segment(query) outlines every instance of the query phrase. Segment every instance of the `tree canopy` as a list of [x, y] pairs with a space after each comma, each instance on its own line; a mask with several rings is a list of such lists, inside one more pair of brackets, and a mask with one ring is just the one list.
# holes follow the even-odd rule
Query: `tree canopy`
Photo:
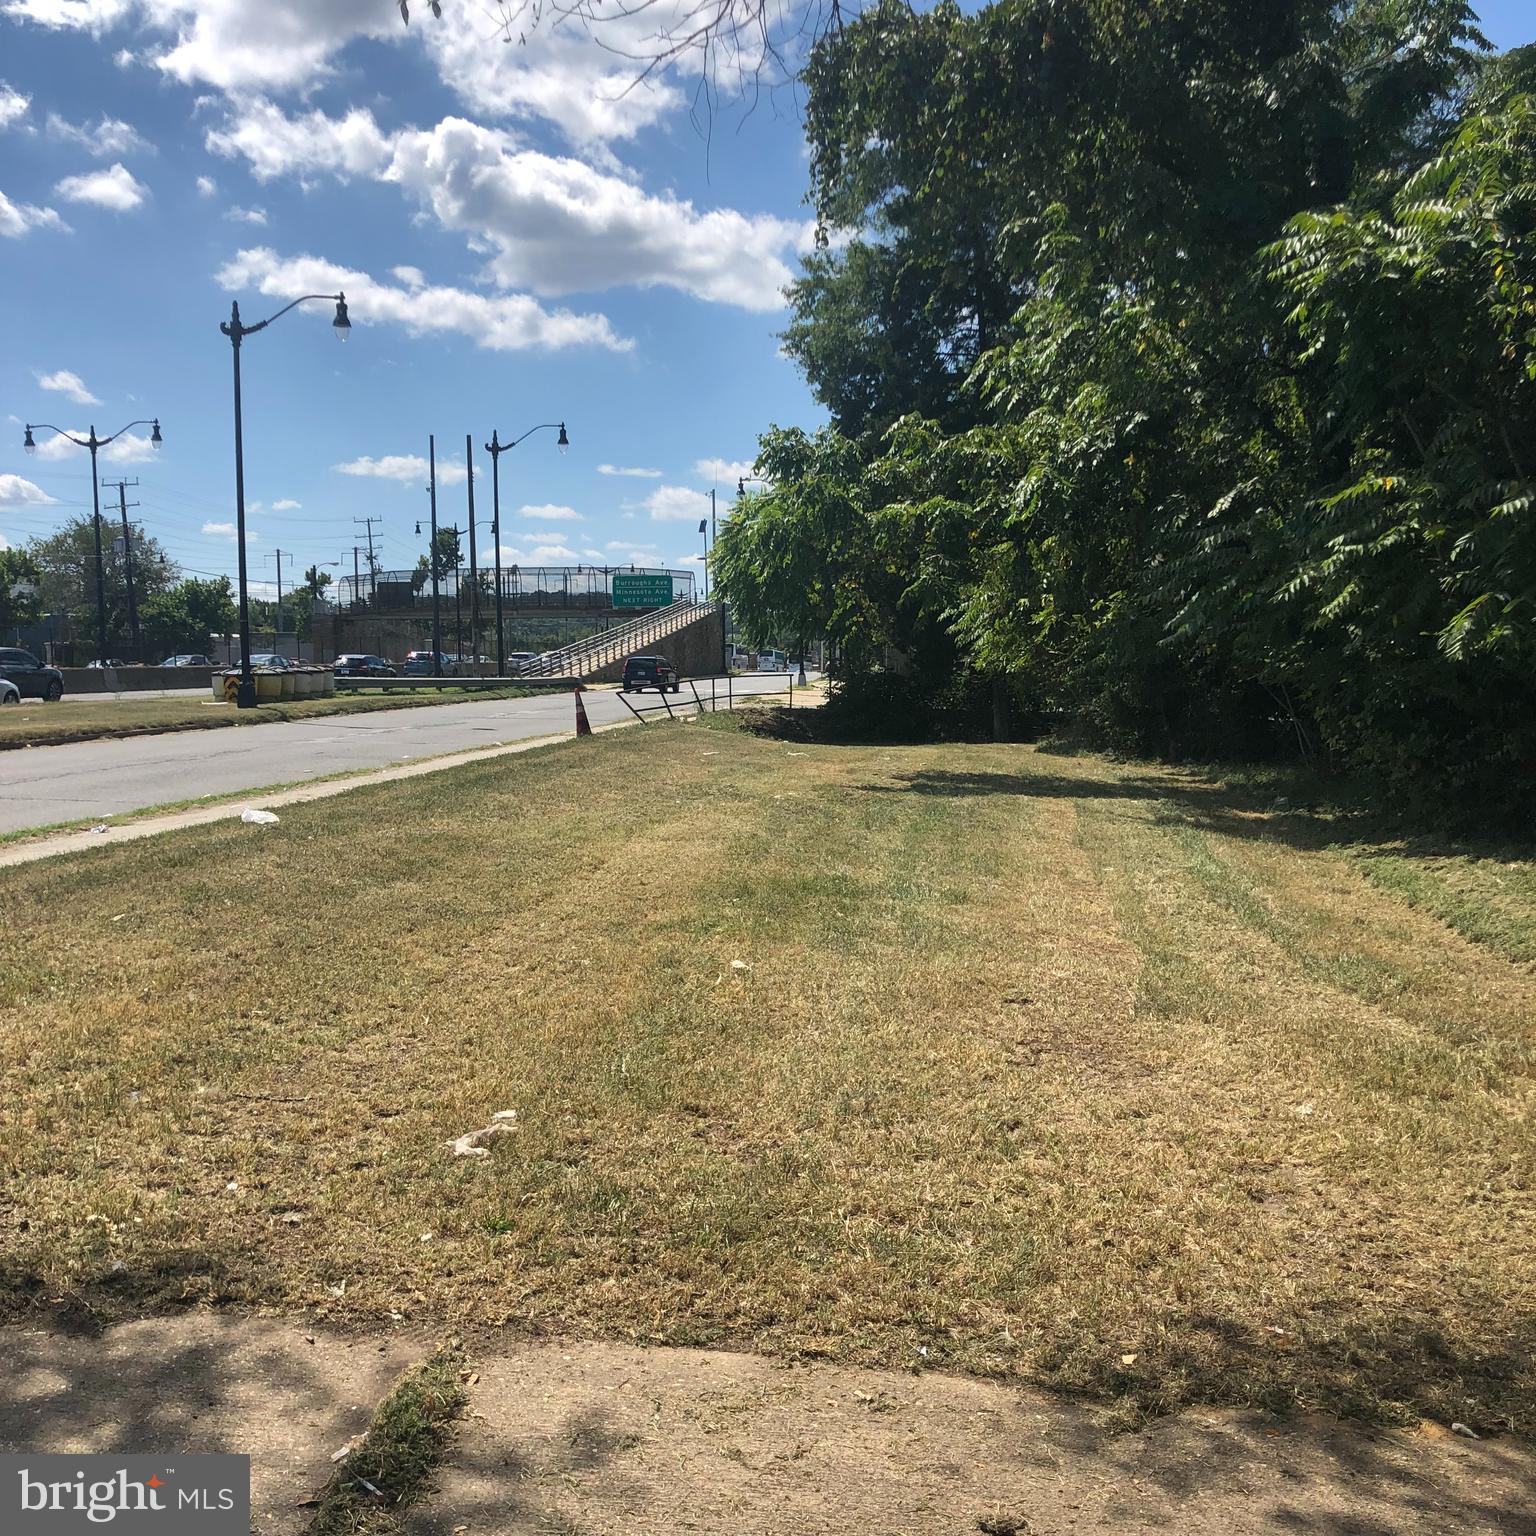
[[1514, 785], [1536, 767], [1536, 531], [1531, 474], [1536, 463], [1536, 118], [1529, 56], [1491, 57], [1463, 0], [1283, 0], [1257, 7], [1198, 0], [999, 0], [970, 15], [948, 2], [924, 13], [884, 0], [819, 43], [805, 70], [813, 200], [825, 235], [794, 288], [786, 343], [832, 418], [822, 434], [767, 432], [759, 464], [773, 486], [748, 498], [721, 535], [716, 574], [746, 624], [831, 639], [846, 655], [936, 684], [955, 671], [1005, 680], [1020, 704], [1130, 749], [1222, 756], [1289, 750], [1368, 773], [1399, 800], [1529, 813]]

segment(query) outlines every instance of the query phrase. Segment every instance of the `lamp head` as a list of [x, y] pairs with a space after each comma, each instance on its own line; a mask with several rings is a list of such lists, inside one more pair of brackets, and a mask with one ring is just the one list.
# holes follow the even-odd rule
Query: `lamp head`
[[152, 431], [150, 441], [155, 450], [160, 450], [162, 446], [163, 442], [161, 431], [157, 417], [152, 423]]
[[33, 435], [31, 425], [26, 425], [24, 435], [24, 451], [29, 455], [35, 455], [37, 448]]
[[337, 299], [335, 315], [333, 322], [333, 332], [339, 341], [345, 342], [350, 332], [351, 325], [344, 293], [339, 293]]
[[562, 455], [568, 453], [569, 441], [565, 424], [562, 422], [559, 426], [559, 431], [557, 441], [557, 446]]

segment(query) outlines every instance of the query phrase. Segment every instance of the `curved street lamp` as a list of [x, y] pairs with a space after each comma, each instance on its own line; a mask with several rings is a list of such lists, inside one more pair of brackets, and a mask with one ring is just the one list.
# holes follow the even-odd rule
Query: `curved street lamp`
[[[38, 452], [33, 431], [50, 431], [81, 447], [87, 448], [91, 456], [93, 496], [93, 521], [97, 586], [98, 660], [105, 662], [108, 658], [108, 647], [103, 555], [99, 501], [98, 451], [138, 425], [152, 425], [151, 444], [157, 452], [163, 444], [158, 418], [134, 420], [108, 437], [98, 438], [92, 424], [87, 439], [81, 439], [64, 430], [50, 424], [24, 424], [24, 450], [29, 456]], [[125, 558], [131, 560], [131, 550], [125, 547]], [[127, 574], [131, 589], [131, 566]]]
[[563, 456], [569, 450], [569, 439], [564, 421], [556, 423], [544, 423], [531, 428], [510, 442], [501, 443], [494, 428], [491, 441], [483, 446], [493, 460], [493, 538], [495, 546], [495, 605], [497, 640], [497, 677], [505, 676], [505, 660], [500, 530], [499, 525], [499, 458], [501, 453], [517, 446], [528, 437], [541, 430], [558, 429], [557, 447]]
[[256, 689], [251, 669], [243, 472], [243, 441], [240, 350], [244, 337], [259, 332], [300, 304], [313, 300], [334, 301], [336, 308], [332, 324], [337, 340], [346, 341], [351, 327], [344, 293], [307, 295], [296, 299], [266, 319], [252, 325], [244, 325], [240, 318], [238, 302], [232, 302], [231, 321], [220, 323], [220, 331], [231, 340], [233, 357], [238, 579], [239, 585], [239, 620], [241, 655], [241, 675], [237, 695], [237, 707], [245, 710], [256, 705]]

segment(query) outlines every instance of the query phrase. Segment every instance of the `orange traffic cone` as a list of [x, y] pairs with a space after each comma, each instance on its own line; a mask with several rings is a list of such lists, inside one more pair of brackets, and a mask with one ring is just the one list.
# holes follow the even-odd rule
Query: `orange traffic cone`
[[593, 733], [584, 707], [580, 687], [574, 693], [576, 716], [576, 737], [588, 736]]

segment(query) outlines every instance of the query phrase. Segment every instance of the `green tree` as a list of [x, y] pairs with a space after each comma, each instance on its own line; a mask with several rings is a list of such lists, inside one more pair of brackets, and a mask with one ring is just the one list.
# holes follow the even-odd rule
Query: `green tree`
[[168, 589], [151, 595], [141, 607], [141, 617], [147, 644], [159, 654], [202, 653], [208, 650], [211, 635], [226, 635], [234, 632], [238, 615], [229, 577], [207, 579], [188, 578]]
[[35, 623], [43, 614], [38, 592], [40, 574], [35, 563], [27, 552], [19, 549], [3, 548], [0, 552], [0, 636], [12, 635], [19, 626]]
[[[42, 611], [70, 614], [81, 650], [94, 657], [96, 632], [97, 567], [92, 515], [83, 514], [70, 518], [54, 533], [29, 540], [25, 551], [37, 569]], [[137, 523], [131, 523], [131, 561], [135, 597], [141, 616], [148, 600], [175, 585], [181, 574], [160, 544]], [[109, 646], [117, 650], [130, 633], [127, 594], [128, 563], [116, 552], [115, 541], [120, 535], [120, 525], [103, 516], [101, 531]]]

